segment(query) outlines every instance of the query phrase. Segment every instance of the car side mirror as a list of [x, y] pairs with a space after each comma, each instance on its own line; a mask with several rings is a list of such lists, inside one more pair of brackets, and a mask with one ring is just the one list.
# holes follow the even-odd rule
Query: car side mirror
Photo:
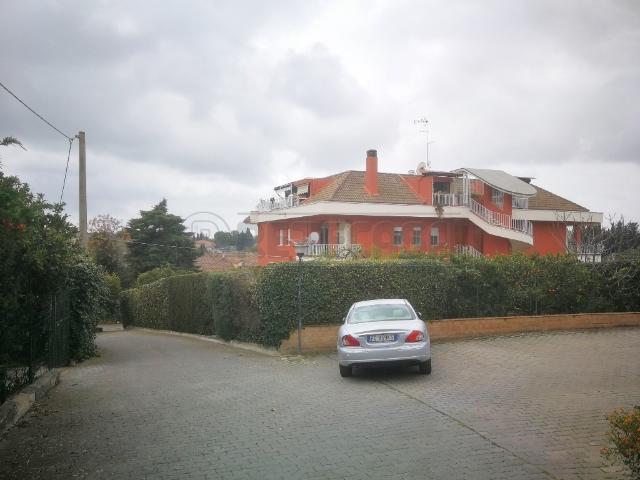
[[345, 315], [342, 319], [342, 322], [345, 323], [346, 321], [346, 317]]
[[423, 315], [420, 311], [418, 311], [416, 312], [418, 317], [421, 319], [422, 319]]

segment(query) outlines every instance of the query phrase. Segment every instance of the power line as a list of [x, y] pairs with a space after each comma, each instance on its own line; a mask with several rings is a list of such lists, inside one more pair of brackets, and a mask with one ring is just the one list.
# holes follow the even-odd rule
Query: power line
[[72, 141], [72, 137], [64, 133], [47, 120], [41, 115], [34, 110], [29, 106], [15, 94], [10, 90], [0, 81], [0, 86], [5, 90], [24, 106], [35, 115], [52, 128], [70, 141]]
[[68, 168], [73, 140], [74, 139], [69, 139], [69, 147], [68, 156], [67, 158], [65, 170], [63, 183], [60, 198], [58, 203], [62, 203], [62, 200], [65, 188], [67, 176]]
[[157, 244], [151, 243], [142, 242], [131, 240], [121, 240], [122, 242], [149, 246], [154, 246], [172, 248], [181, 249], [196, 250], [200, 248], [198, 247], [191, 247], [172, 245]]

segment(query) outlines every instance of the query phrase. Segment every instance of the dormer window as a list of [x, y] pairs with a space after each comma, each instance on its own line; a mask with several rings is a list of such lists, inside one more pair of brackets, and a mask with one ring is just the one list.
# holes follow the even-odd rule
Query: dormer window
[[504, 194], [501, 190], [492, 189], [492, 203], [501, 209], [503, 208], [504, 200]]
[[297, 186], [297, 195], [302, 198], [305, 198], [309, 197], [309, 184], [303, 184]]
[[512, 199], [512, 208], [521, 209], [528, 209], [528, 198], [524, 197], [519, 197], [513, 196]]

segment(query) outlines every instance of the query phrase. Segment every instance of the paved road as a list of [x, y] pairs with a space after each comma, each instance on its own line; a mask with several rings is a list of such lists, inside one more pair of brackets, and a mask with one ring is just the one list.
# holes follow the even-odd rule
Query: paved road
[[333, 356], [297, 357], [271, 357], [184, 337], [136, 331], [102, 333], [98, 338], [101, 356], [63, 372], [62, 382], [22, 425], [11, 430], [0, 442], [0, 478], [219, 479], [418, 479], [599, 479], [620, 478], [620, 473], [605, 469], [599, 455], [606, 429], [605, 414], [617, 406], [630, 406], [640, 398], [640, 328], [575, 333], [535, 334], [437, 344], [433, 348], [433, 375], [423, 377], [410, 370], [395, 369], [361, 372], [351, 379], [341, 379]]

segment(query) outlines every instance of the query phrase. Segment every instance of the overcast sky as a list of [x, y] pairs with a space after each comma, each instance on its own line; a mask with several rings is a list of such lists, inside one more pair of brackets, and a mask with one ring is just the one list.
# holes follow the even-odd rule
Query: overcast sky
[[[23, 0], [4, 2], [0, 19], [0, 81], [69, 136], [86, 130], [87, 142], [89, 218], [107, 212], [125, 221], [167, 197], [170, 212], [185, 216], [197, 211], [211, 211], [223, 217], [232, 228], [275, 186], [305, 176], [323, 176], [350, 169], [364, 170], [366, 149], [378, 149], [380, 171], [405, 173], [426, 158], [426, 139], [412, 121], [425, 116], [429, 121], [431, 167], [442, 171], [465, 167], [502, 169], [515, 175], [536, 177], [535, 183], [595, 211], [640, 222], [640, 1], [371, 1], [73, 1]], [[16, 135], [29, 150], [1, 149], [0, 154], [5, 173], [17, 175], [51, 200], [59, 199], [69, 141], [41, 122], [8, 94], [0, 89], [0, 136]], [[71, 217], [77, 219], [77, 142], [73, 148], [65, 197]]]

